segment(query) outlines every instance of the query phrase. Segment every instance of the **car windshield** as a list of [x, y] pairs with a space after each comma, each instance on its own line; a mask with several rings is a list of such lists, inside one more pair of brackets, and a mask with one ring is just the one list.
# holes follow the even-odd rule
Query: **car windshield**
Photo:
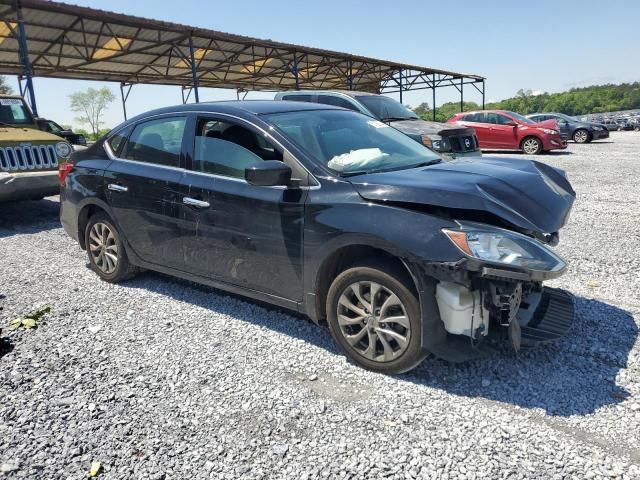
[[25, 106], [21, 99], [8, 98], [0, 99], [0, 123], [9, 124], [32, 124], [33, 120], [29, 111]]
[[527, 124], [534, 124], [538, 122], [532, 120], [517, 113], [509, 111], [505, 112], [519, 122]]
[[289, 112], [266, 115], [264, 118], [290, 140], [296, 144], [313, 158], [336, 173], [344, 176], [367, 173], [405, 169], [440, 162], [441, 158], [431, 150], [395, 129], [379, 121], [355, 112], [331, 110]]
[[417, 115], [397, 101], [385, 96], [379, 95], [361, 95], [354, 97], [362, 104], [377, 118], [383, 121], [403, 120], [420, 119]]
[[63, 131], [63, 128], [59, 125], [53, 121], [48, 121], [49, 129], [52, 133], [59, 133]]

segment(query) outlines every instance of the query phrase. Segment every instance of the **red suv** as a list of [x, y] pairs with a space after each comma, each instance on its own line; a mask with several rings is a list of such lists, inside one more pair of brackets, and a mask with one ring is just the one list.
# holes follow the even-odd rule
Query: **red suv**
[[460, 113], [449, 119], [448, 123], [474, 128], [482, 150], [521, 150], [528, 154], [539, 154], [545, 151], [557, 149], [566, 149], [567, 143], [561, 139], [556, 120], [549, 120], [538, 123], [519, 114], [510, 111], [498, 110], [485, 110], [487, 111], [466, 112]]

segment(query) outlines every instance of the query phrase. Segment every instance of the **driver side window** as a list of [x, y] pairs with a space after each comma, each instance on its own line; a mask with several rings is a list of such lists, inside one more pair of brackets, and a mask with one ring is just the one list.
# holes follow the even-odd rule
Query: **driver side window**
[[266, 160], [282, 160], [282, 154], [272, 145], [254, 132], [241, 125], [228, 122], [205, 118], [198, 121], [196, 128], [194, 155], [192, 169], [199, 172], [212, 174], [234, 178], [244, 179], [245, 169]]
[[487, 114], [487, 123], [490, 123], [500, 125], [508, 125], [512, 120], [509, 118], [500, 114], [499, 114], [491, 112]]

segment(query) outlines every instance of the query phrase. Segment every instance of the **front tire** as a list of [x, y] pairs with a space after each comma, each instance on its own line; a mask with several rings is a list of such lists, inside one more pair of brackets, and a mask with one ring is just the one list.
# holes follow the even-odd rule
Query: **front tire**
[[573, 139], [575, 143], [589, 143], [591, 140], [591, 136], [587, 130], [583, 129], [579, 129], [575, 131], [573, 135]]
[[326, 303], [328, 324], [332, 337], [343, 352], [358, 365], [370, 370], [387, 374], [398, 374], [413, 369], [428, 355], [421, 348], [422, 322], [420, 305], [408, 275], [400, 269], [385, 265], [372, 260], [346, 270], [336, 277], [329, 290]]
[[129, 262], [120, 234], [111, 219], [105, 213], [98, 213], [89, 218], [85, 231], [85, 247], [88, 255], [91, 268], [96, 272], [101, 279], [111, 283], [117, 283], [132, 277], [138, 270]]
[[532, 137], [527, 137], [523, 140], [521, 144], [521, 148], [524, 152], [526, 154], [532, 155], [536, 155], [541, 154], [543, 149], [543, 144], [538, 138], [530, 136]]

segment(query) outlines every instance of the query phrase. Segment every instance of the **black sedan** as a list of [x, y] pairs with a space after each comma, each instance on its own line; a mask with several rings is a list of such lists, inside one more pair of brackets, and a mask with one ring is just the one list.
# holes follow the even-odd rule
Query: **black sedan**
[[414, 368], [430, 352], [444, 358], [465, 358], [490, 334], [510, 339], [515, 347], [554, 340], [564, 334], [573, 318], [573, 304], [566, 292], [542, 287], [542, 281], [562, 275], [566, 263], [552, 250], [576, 196], [563, 172], [543, 163], [483, 157], [446, 162], [434, 152], [386, 124], [359, 113], [329, 106], [281, 101], [254, 101], [183, 105], [157, 110], [132, 118], [61, 167], [61, 220], [67, 233], [86, 249], [91, 267], [104, 281], [119, 282], [132, 276], [141, 268], [158, 271], [302, 312], [318, 323], [326, 321], [338, 346], [359, 365], [379, 372], [398, 373]]
[[64, 128], [55, 122], [55, 121], [43, 118], [37, 118], [35, 119], [40, 130], [48, 132], [63, 138], [73, 145], [77, 145], [86, 146], [87, 142], [84, 135], [76, 133], [69, 129]]
[[547, 120], [556, 120], [558, 125], [559, 130], [563, 139], [568, 140], [572, 140], [577, 143], [588, 143], [594, 140], [609, 138], [609, 131], [605, 125], [589, 122], [585, 122], [565, 114], [559, 113], [537, 113], [526, 116], [537, 122], [541, 122]]

